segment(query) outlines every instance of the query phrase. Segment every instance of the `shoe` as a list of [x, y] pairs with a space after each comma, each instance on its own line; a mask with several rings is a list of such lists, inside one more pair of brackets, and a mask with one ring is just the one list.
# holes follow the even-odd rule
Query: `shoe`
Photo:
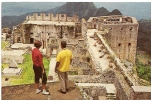
[[57, 91], [63, 94], [66, 94], [66, 92], [61, 91], [63, 90], [59, 90]]
[[36, 89], [36, 94], [40, 93], [42, 91], [38, 89], [37, 91]]
[[49, 92], [43, 91], [42, 94], [47, 95], [49, 95]]

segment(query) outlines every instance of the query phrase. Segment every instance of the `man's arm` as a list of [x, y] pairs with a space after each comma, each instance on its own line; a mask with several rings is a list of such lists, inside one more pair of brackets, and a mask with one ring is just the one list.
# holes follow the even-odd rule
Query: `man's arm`
[[56, 62], [55, 71], [57, 74], [57, 69], [59, 66], [60, 62]]
[[42, 69], [42, 73], [45, 73], [44, 65], [42, 63], [41, 67]]
[[70, 65], [72, 63], [72, 59], [70, 59]]
[[41, 54], [38, 55], [39, 59], [40, 62], [39, 62], [41, 66], [42, 70], [42, 73], [46, 72], [45, 71], [43, 62], [43, 58]]

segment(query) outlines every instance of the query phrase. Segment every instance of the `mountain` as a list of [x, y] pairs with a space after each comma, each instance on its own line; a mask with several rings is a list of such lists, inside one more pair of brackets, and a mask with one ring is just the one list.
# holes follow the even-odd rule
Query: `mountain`
[[[122, 15], [122, 13], [116, 9], [117, 10], [112, 10], [114, 11], [110, 12], [105, 8], [104, 7], [100, 8], [97, 9], [97, 8], [94, 4], [93, 2], [67, 2], [67, 3], [61, 6], [59, 6], [49, 10], [42, 11], [36, 12], [39, 13], [47, 13], [45, 14], [51, 13], [58, 14], [56, 13], [64, 14], [68, 14], [66, 15], [71, 16], [75, 14], [79, 16], [80, 20], [82, 18], [88, 19], [90, 17], [98, 16], [113, 15]], [[26, 16], [35, 12], [29, 12], [31, 13], [27, 13], [19, 16], [2, 16], [2, 28], [7, 27], [12, 28], [12, 26], [14, 26], [20, 23], [25, 20]]]
[[7, 28], [5, 27], [10, 28], [11, 31], [12, 29], [12, 27], [17, 25], [23, 22], [26, 18], [26, 16], [31, 14], [33, 13], [28, 13], [18, 16], [3, 16], [2, 19], [2, 28]]
[[110, 1], [112, 2], [94, 2], [94, 3], [97, 8], [104, 7], [110, 11], [110, 12], [114, 10], [115, 9], [119, 9], [117, 10], [121, 11], [124, 16], [132, 16], [136, 18], [138, 20], [144, 19], [151, 20], [151, 2], [144, 2], [146, 1], [140, 2], [127, 2], [129, 1], [125, 2], [120, 1], [122, 2], [114, 2]]
[[110, 13], [107, 15], [122, 15], [122, 13], [117, 9], [114, 10]]
[[62, 13], [60, 14], [64, 13], [68, 15], [69, 16], [71, 16], [75, 14], [79, 16], [81, 18], [89, 18], [87, 17], [91, 15], [92, 16], [93, 16], [93, 12], [98, 9], [96, 7], [94, 4], [95, 3], [89, 2], [67, 2], [66, 4], [61, 6], [47, 11], [48, 13], [52, 13], [56, 14], [57, 13]]
[[104, 15], [105, 16], [110, 13], [106, 8], [102, 7], [100, 8], [98, 8], [95, 13], [95, 16], [103, 16]]
[[140, 20], [139, 23], [138, 35], [138, 39], [137, 46], [139, 50], [141, 50], [145, 51], [151, 55], [151, 20]]

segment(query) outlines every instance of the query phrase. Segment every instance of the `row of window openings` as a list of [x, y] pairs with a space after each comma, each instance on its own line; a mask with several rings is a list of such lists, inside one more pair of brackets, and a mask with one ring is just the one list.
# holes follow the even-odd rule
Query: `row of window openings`
[[[61, 17], [65, 17], [65, 15], [63, 14], [61, 14]], [[42, 15], [42, 16], [49, 17], [49, 16]], [[59, 16], [55, 16], [53, 17], [57, 17]], [[32, 17], [34, 17], [33, 15]], [[40, 16], [41, 16], [41, 15], [40, 14]], [[38, 17], [39, 17], [39, 16], [38, 15]]]
[[[121, 44], [121, 43], [119, 43], [118, 45], [120, 48]], [[128, 46], [131, 46], [131, 43], [128, 43]]]
[[[50, 35], [50, 33], [47, 34]], [[32, 32], [31, 35], [33, 34]], [[43, 33], [43, 32], [42, 31], [42, 33]]]
[[[68, 27], [64, 27], [64, 30], [68, 29], [66, 28]], [[54, 27], [50, 28], [53, 29], [53, 28]], [[26, 32], [25, 29], [24, 32]], [[59, 29], [60, 29], [60, 28], [59, 27]], [[42, 32], [43, 34], [43, 31]]]
[[[132, 31], [133, 28], [131, 26], [129, 30]], [[112, 30], [112, 28], [109, 28], [109, 30]], [[123, 28], [120, 28], [120, 30], [123, 30]]]
[[[50, 35], [49, 31], [48, 33], [47, 31], [48, 35]], [[75, 31], [79, 31], [81, 30], [77, 30]], [[43, 33], [43, 32], [44, 31], [40, 32]], [[32, 32], [31, 35], [33, 34]]]

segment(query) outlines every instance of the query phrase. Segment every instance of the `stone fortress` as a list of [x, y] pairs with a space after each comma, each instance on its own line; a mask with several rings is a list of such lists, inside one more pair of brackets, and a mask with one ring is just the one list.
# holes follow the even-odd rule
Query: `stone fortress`
[[57, 52], [61, 50], [59, 46], [60, 45], [60, 41], [65, 40], [67, 43], [67, 48], [71, 50], [74, 56], [70, 71], [69, 72], [69, 79], [75, 82], [75, 83], [80, 89], [81, 93], [86, 100], [107, 100], [105, 99], [112, 100], [147, 100], [151, 99], [151, 87], [144, 86], [140, 86], [138, 78], [134, 70], [135, 62], [136, 51], [138, 30], [138, 23], [136, 18], [127, 16], [116, 15], [110, 16], [105, 16], [91, 17], [86, 21], [83, 17], [80, 21], [78, 16], [76, 15], [69, 17], [65, 14], [55, 14], [57, 15], [49, 14], [47, 15], [43, 13], [39, 14], [35, 13], [32, 15], [27, 16], [25, 21], [18, 25], [13, 27], [12, 35], [13, 39], [13, 43], [33, 44], [36, 39], [42, 41], [42, 48], [46, 53], [44, 54], [45, 56], [55, 58], [55, 56], [52, 57], [52, 53], [55, 49]]

